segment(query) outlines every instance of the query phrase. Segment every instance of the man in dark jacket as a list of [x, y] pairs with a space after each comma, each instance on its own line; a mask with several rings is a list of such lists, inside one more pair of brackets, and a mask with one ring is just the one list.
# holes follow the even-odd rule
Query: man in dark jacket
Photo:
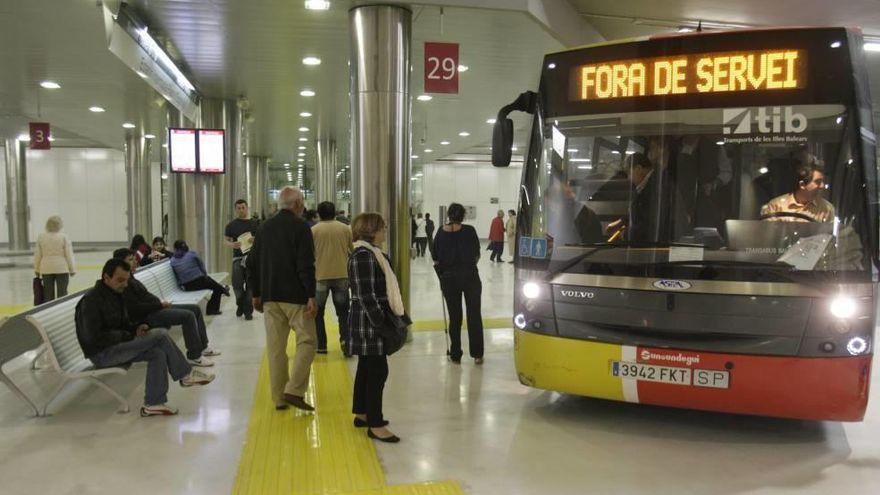
[[[253, 295], [253, 307], [260, 312], [265, 311], [266, 342], [272, 397], [277, 410], [287, 409], [287, 404], [308, 411], [315, 409], [304, 400], [317, 341], [315, 318], [317, 311], [314, 245], [311, 230], [301, 216], [304, 209], [303, 195], [299, 189], [289, 186], [282, 189], [279, 195], [279, 212], [261, 225], [250, 253], [248, 264], [249, 280]], [[291, 327], [296, 332], [296, 353], [289, 373], [288, 367], [287, 343]]]
[[164, 327], [181, 326], [185, 344], [187, 360], [192, 366], [203, 367], [209, 367], [215, 364], [205, 356], [216, 356], [221, 353], [208, 347], [208, 339], [204, 320], [201, 309], [197, 304], [174, 304], [161, 300], [150, 292], [133, 274], [137, 271], [136, 256], [130, 249], [121, 248], [114, 251], [113, 257], [125, 261], [131, 268], [131, 275], [127, 287], [123, 293], [123, 297], [130, 319], [136, 323], [145, 323], [151, 327]]
[[144, 405], [141, 409], [141, 416], [166, 415], [177, 415], [177, 409], [167, 406], [168, 374], [175, 380], [179, 380], [182, 386], [204, 385], [214, 380], [214, 375], [192, 369], [179, 349], [163, 328], [150, 328], [149, 324], [133, 324], [126, 310], [123, 295], [130, 279], [130, 269], [126, 261], [111, 259], [106, 262], [102, 270], [102, 279], [96, 282], [95, 286], [85, 294], [77, 305], [75, 315], [77, 337], [84, 354], [97, 368], [117, 366], [144, 360], [148, 363], [147, 370]]

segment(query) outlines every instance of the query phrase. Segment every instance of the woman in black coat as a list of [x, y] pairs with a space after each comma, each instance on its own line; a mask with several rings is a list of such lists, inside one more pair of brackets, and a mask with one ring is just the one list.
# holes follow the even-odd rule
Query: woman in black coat
[[351, 290], [351, 305], [349, 315], [350, 334], [344, 350], [349, 354], [358, 356], [358, 363], [353, 392], [353, 403], [354, 425], [358, 427], [368, 427], [368, 437], [385, 442], [395, 443], [401, 440], [387, 428], [388, 421], [384, 420], [382, 409], [382, 395], [388, 375], [387, 353], [381, 337], [381, 329], [390, 324], [390, 314], [403, 315], [403, 306], [396, 277], [383, 253], [377, 248], [385, 241], [386, 227], [384, 219], [377, 213], [364, 213], [355, 218], [351, 226], [354, 249], [348, 263], [348, 273]]

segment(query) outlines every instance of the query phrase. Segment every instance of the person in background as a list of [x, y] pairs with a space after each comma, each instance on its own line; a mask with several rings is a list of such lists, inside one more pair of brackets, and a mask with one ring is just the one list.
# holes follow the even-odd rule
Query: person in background
[[219, 310], [221, 295], [229, 296], [229, 289], [224, 287], [208, 276], [203, 263], [195, 251], [190, 251], [185, 241], [177, 240], [174, 244], [174, 253], [171, 259], [171, 265], [180, 286], [186, 291], [209, 290], [213, 292], [206, 309], [207, 315], [218, 315], [223, 314]]
[[103, 265], [101, 278], [79, 301], [75, 310], [75, 322], [77, 338], [84, 355], [99, 368], [118, 366], [133, 362], [146, 361], [147, 367], [144, 406], [139, 410], [142, 417], [161, 415], [176, 415], [178, 410], [167, 405], [168, 375], [185, 387], [208, 384], [215, 379], [214, 375], [193, 369], [164, 328], [152, 328], [146, 324], [135, 324], [130, 320], [124, 303], [123, 294], [130, 280], [130, 269], [128, 263], [119, 259], [110, 259]]
[[431, 217], [430, 213], [425, 213], [425, 230], [427, 237], [427, 243], [429, 251], [432, 247], [434, 234], [436, 230], [435, 224]]
[[140, 234], [133, 235], [133, 237], [129, 247], [135, 253], [137, 261], [139, 265], [146, 265], [152, 263], [152, 260], [148, 256], [152, 248], [146, 243], [144, 236]]
[[318, 213], [314, 210], [306, 210], [304, 213], [304, 218], [308, 227], [310, 228], [315, 225], [318, 221]]
[[337, 213], [336, 220], [346, 225], [350, 225], [350, 219], [346, 214], [345, 210], [339, 210]]
[[517, 219], [516, 212], [512, 209], [508, 211], [508, 219], [505, 228], [507, 239], [508, 250], [509, 250], [511, 257], [509, 263], [513, 264], [516, 256], [515, 244], [516, 242], [516, 225]]
[[44, 303], [67, 295], [69, 280], [76, 272], [71, 242], [66, 235], [60, 232], [63, 225], [62, 218], [54, 214], [47, 219], [44, 232], [39, 235], [34, 247], [34, 269], [37, 276], [42, 278], [44, 289]]
[[[317, 343], [317, 353], [327, 354], [327, 339], [324, 316], [328, 296], [331, 290], [338, 321], [340, 342], [348, 341], [348, 315], [350, 303], [347, 263], [352, 250], [352, 239], [351, 228], [335, 219], [335, 205], [330, 202], [321, 202], [317, 210], [321, 221], [312, 227], [312, 234], [314, 242], [316, 259], [316, 301], [318, 309], [316, 319]], [[350, 355], [344, 351], [346, 358]]]
[[427, 246], [427, 234], [425, 228], [425, 221], [422, 213], [418, 213], [415, 222], [414, 238], [417, 250], [417, 257], [424, 257]]
[[463, 317], [462, 306], [462, 297], [466, 306], [470, 356], [475, 359], [475, 364], [482, 364], [484, 352], [483, 331], [481, 312], [481, 295], [482, 287], [477, 266], [480, 255], [480, 242], [474, 227], [462, 224], [465, 214], [465, 209], [461, 204], [451, 203], [447, 211], [449, 222], [440, 229], [435, 236], [432, 256], [440, 282], [442, 293], [448, 307], [450, 320], [448, 329], [450, 340], [449, 359], [454, 363], [459, 364], [463, 354], [460, 335]]
[[348, 276], [352, 291], [352, 303], [349, 315], [350, 335], [345, 347], [350, 354], [359, 356], [353, 391], [353, 401], [354, 427], [368, 427], [367, 433], [370, 438], [389, 443], [395, 443], [401, 440], [387, 428], [388, 422], [384, 418], [382, 408], [384, 386], [388, 376], [388, 364], [380, 329], [389, 323], [386, 315], [391, 312], [399, 316], [403, 315], [404, 309], [397, 280], [386, 257], [380, 249], [386, 238], [386, 223], [379, 213], [363, 213], [355, 218], [351, 228], [355, 247], [348, 262]]
[[113, 251], [113, 258], [122, 260], [129, 264], [131, 276], [126, 287], [123, 292], [123, 298], [130, 320], [136, 324], [144, 323], [152, 327], [162, 327], [167, 328], [180, 325], [185, 343], [187, 360], [192, 366], [209, 367], [215, 364], [206, 356], [217, 356], [221, 354], [209, 347], [206, 327], [200, 307], [196, 304], [174, 304], [161, 300], [150, 292], [134, 275], [138, 268], [134, 253], [125, 247]]
[[236, 299], [236, 317], [244, 316], [246, 320], [253, 320], [252, 294], [246, 282], [246, 265], [245, 260], [246, 256], [239, 241], [239, 237], [247, 233], [255, 236], [259, 225], [256, 220], [249, 218], [248, 209], [248, 203], [243, 199], [238, 199], [234, 205], [236, 217], [226, 225], [224, 235], [224, 243], [233, 249], [232, 284]]
[[[310, 369], [315, 353], [316, 339], [315, 317], [317, 313], [314, 246], [312, 232], [303, 219], [304, 199], [301, 190], [288, 185], [279, 192], [279, 212], [262, 223], [248, 259], [250, 287], [253, 292], [253, 305], [256, 311], [265, 313], [266, 346], [272, 399], [277, 410], [282, 410], [291, 405], [302, 410], [313, 411], [314, 407], [303, 400], [309, 381]], [[289, 362], [287, 348], [291, 328], [296, 334], [296, 349], [293, 363]]]
[[822, 165], [811, 155], [807, 155], [797, 166], [795, 170], [795, 183], [791, 192], [774, 198], [762, 207], [760, 212], [762, 219], [769, 221], [806, 222], [829, 222], [834, 219], [835, 211], [834, 206], [822, 196], [825, 184], [825, 175]]
[[489, 241], [489, 250], [493, 251], [490, 257], [490, 261], [497, 262], [502, 262], [502, 256], [504, 248], [505, 235], [504, 220], [503, 222], [504, 210], [498, 210], [497, 215], [492, 221], [490, 226]]
[[153, 262], [160, 261], [169, 258], [174, 254], [166, 249], [166, 243], [163, 237], [158, 236], [153, 238], [152, 245], [152, 250], [148, 256]]

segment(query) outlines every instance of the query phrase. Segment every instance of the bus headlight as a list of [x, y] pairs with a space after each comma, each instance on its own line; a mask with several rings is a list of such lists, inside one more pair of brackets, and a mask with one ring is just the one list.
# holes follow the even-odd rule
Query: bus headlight
[[832, 315], [838, 318], [844, 319], [852, 317], [855, 313], [857, 308], [856, 301], [851, 297], [840, 295], [831, 302], [830, 309]]
[[515, 326], [521, 330], [525, 328], [527, 324], [526, 318], [525, 318], [524, 314], [520, 313], [515, 316], [513, 321], [514, 321]]
[[865, 338], [859, 337], [853, 337], [847, 344], [847, 351], [852, 355], [858, 355], [862, 354], [868, 350], [868, 344]]
[[536, 283], [532, 282], [528, 282], [523, 285], [522, 290], [523, 296], [528, 299], [533, 299], [537, 298], [540, 294], [540, 286]]

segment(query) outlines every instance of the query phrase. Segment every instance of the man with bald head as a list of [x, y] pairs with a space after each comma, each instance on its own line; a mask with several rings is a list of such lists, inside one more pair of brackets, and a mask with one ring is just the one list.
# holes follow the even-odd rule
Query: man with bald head
[[[284, 410], [290, 405], [306, 411], [315, 409], [303, 399], [309, 382], [310, 369], [316, 350], [316, 333], [315, 318], [317, 307], [315, 299], [316, 283], [314, 246], [311, 230], [302, 217], [304, 206], [303, 194], [299, 189], [288, 186], [281, 190], [278, 201], [278, 213], [263, 222], [256, 236], [248, 261], [249, 280], [253, 295], [253, 306], [256, 311], [265, 313], [266, 342], [272, 397], [277, 410]], [[287, 343], [291, 328], [296, 334], [296, 350], [292, 365], [288, 371]]]

